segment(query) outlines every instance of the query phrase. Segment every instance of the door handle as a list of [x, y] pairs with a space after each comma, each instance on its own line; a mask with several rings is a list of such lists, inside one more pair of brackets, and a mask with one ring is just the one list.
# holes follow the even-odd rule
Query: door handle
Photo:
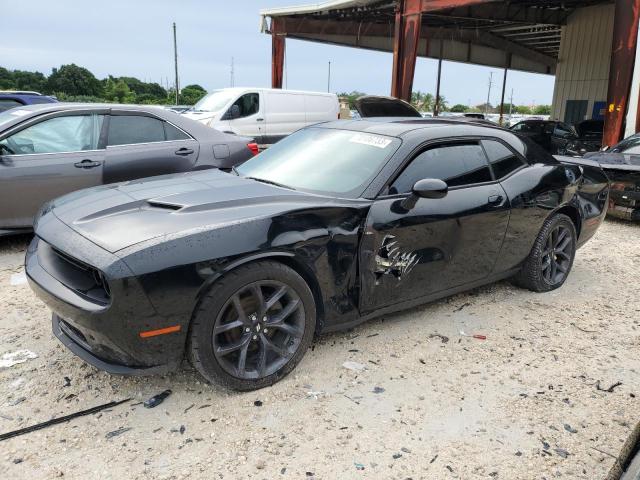
[[489, 205], [493, 206], [497, 206], [501, 205], [504, 199], [505, 198], [501, 195], [493, 195], [488, 197], [488, 201]]
[[87, 169], [94, 168], [100, 166], [101, 166], [101, 162], [99, 162], [93, 161], [89, 159], [86, 159], [76, 163], [73, 165], [77, 168]]
[[194, 150], [192, 149], [183, 147], [176, 151], [175, 152], [176, 155], [185, 156], [190, 155], [194, 153]]
[[257, 118], [256, 120], [257, 122], [261, 122], [264, 121], [264, 118]]

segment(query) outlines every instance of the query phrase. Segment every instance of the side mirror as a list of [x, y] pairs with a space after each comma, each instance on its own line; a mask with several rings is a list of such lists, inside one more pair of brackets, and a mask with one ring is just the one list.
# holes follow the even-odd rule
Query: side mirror
[[419, 198], [436, 199], [444, 198], [448, 192], [448, 187], [447, 183], [439, 179], [424, 179], [419, 181], [413, 186], [412, 193]]
[[397, 213], [405, 213], [413, 209], [420, 198], [431, 199], [442, 199], [448, 194], [448, 185], [443, 181], [439, 179], [423, 179], [415, 183], [412, 189], [412, 194], [403, 200], [399, 202]]

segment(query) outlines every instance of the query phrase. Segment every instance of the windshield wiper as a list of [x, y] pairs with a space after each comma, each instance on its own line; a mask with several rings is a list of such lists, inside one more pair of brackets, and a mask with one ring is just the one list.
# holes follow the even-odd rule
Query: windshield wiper
[[261, 178], [253, 177], [247, 176], [249, 177], [244, 177], [244, 178], [257, 181], [263, 183], [272, 185], [292, 190], [296, 190], [293, 187], [286, 185], [273, 181]]
[[239, 172], [237, 170], [235, 165], [231, 167], [231, 172], [235, 174], [236, 176], [240, 176]]

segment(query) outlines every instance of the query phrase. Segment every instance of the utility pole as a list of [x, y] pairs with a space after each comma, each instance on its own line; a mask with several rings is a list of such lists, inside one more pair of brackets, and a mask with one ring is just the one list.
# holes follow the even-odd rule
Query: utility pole
[[175, 104], [178, 105], [179, 103], [179, 89], [178, 66], [177, 44], [176, 29], [176, 24], [177, 23], [173, 22], [173, 30], [174, 50], [174, 54], [175, 76]]
[[493, 79], [492, 81], [493, 76], [493, 72], [490, 72], [490, 76], [489, 83], [487, 101], [485, 107], [485, 114], [486, 116], [489, 112], [488, 113], [489, 108], [490, 100], [491, 89], [493, 84]]
[[330, 92], [331, 74], [331, 61], [329, 61], [328, 64], [328, 77], [327, 90], [328, 94]]
[[510, 100], [509, 118], [509, 122], [511, 121], [513, 105], [513, 99], [514, 89], [512, 88]]
[[235, 82], [234, 75], [234, 57], [231, 58], [230, 78], [230, 86], [233, 87], [234, 87]]

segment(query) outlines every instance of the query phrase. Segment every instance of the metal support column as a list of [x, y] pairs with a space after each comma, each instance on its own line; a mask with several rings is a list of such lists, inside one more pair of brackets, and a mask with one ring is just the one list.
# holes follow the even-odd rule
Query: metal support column
[[603, 141], [603, 145], [613, 146], [623, 137], [624, 132], [623, 125], [627, 111], [633, 73], [638, 35], [638, 29], [640, 14], [640, 0], [616, 0], [612, 52], [607, 101], [608, 105], [605, 115], [605, 123]]
[[412, 87], [420, 35], [422, 12], [422, 0], [400, 0], [396, 11], [395, 22], [393, 54], [393, 63], [391, 95], [407, 101], [411, 100]]
[[504, 119], [504, 105], [506, 89], [508, 70], [511, 67], [512, 55], [511, 53], [506, 53], [506, 65], [504, 71], [501, 100], [500, 109], [499, 125], [503, 127]]
[[444, 43], [443, 39], [440, 39], [440, 49], [438, 65], [437, 81], [435, 102], [434, 103], [434, 109], [433, 113], [435, 117], [439, 116], [440, 110], [440, 100], [441, 82], [441, 78], [443, 55], [443, 43]]
[[272, 88], [276, 88], [281, 89], [283, 85], [283, 78], [285, 55], [285, 50], [286, 46], [284, 34], [279, 31], [278, 19], [273, 19], [271, 27], [272, 43]]

